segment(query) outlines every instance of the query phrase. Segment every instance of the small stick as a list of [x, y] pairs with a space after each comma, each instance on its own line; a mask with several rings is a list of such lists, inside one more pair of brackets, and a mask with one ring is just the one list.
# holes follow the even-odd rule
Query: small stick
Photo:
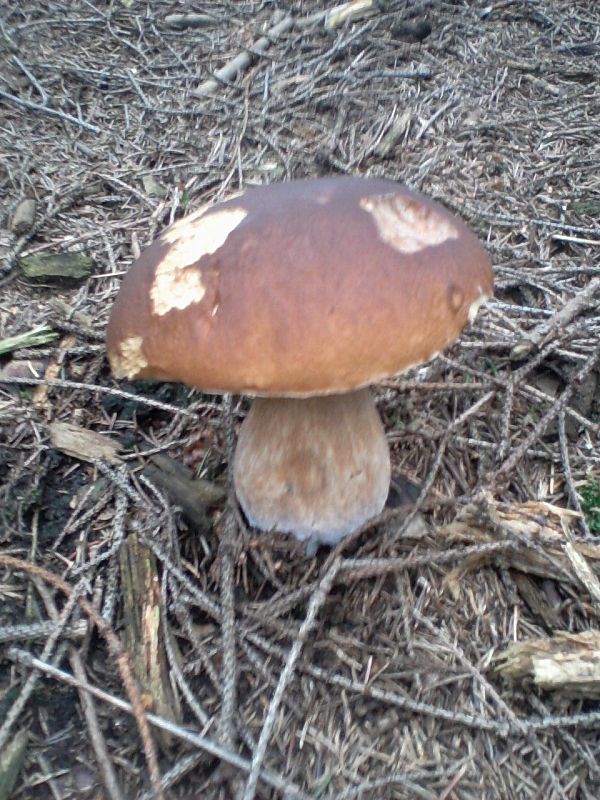
[[546, 429], [553, 420], [566, 406], [575, 390], [575, 386], [581, 383], [594, 368], [600, 357], [600, 350], [596, 350], [591, 356], [541, 418], [530, 433], [518, 447], [513, 450], [511, 454], [502, 464], [497, 471], [488, 477], [486, 487], [494, 486], [506, 478], [521, 460], [529, 449]]
[[117, 635], [87, 599], [76, 594], [66, 582], [56, 575], [38, 566], [14, 557], [0, 554], [0, 564], [15, 571], [22, 571], [32, 576], [37, 576], [61, 591], [70, 601], [78, 603], [84, 612], [95, 625], [105, 640], [115, 660], [129, 698], [141, 738], [148, 767], [151, 783], [157, 800], [166, 800], [162, 790], [158, 758], [139, 688], [135, 680], [127, 654], [124, 650]]
[[214, 93], [224, 83], [231, 82], [240, 73], [246, 70], [255, 60], [257, 56], [265, 52], [276, 38], [290, 30], [294, 25], [294, 17], [287, 16], [268, 30], [265, 36], [261, 37], [255, 44], [252, 52], [246, 50], [239, 54], [223, 67], [215, 72], [213, 76], [204, 82], [196, 89], [191, 92], [194, 97], [201, 98]]
[[261, 55], [268, 50], [274, 39], [296, 27], [303, 29], [316, 25], [324, 21], [327, 29], [332, 30], [348, 21], [352, 21], [377, 12], [378, 10], [373, 0], [352, 0], [331, 9], [317, 12], [304, 19], [298, 19], [288, 15], [267, 30], [266, 34], [255, 43], [251, 51], [246, 50], [236, 56], [197, 88], [190, 93], [195, 97], [203, 98], [214, 93], [224, 83], [230, 82], [243, 72]]
[[[98, 766], [101, 772], [106, 792], [111, 800], [126, 800], [123, 793], [107, 748], [106, 742], [101, 730], [92, 696], [80, 689], [79, 694], [81, 705]], [[49, 591], [41, 579], [33, 576], [33, 581], [43, 601], [49, 615], [56, 624], [59, 620], [59, 613]], [[79, 651], [71, 645], [69, 649], [69, 661], [75, 677], [82, 682], [87, 682], [86, 671]]]
[[[85, 691], [114, 707], [133, 715], [134, 710], [131, 704], [91, 684], [80, 681], [72, 675], [32, 655], [26, 651], [13, 647], [8, 650], [7, 654], [10, 659], [14, 661], [36, 669], [66, 684]], [[166, 720], [155, 714], [149, 713], [145, 716], [154, 726], [167, 732], [183, 741], [191, 744], [235, 767], [246, 772], [250, 771], [250, 761], [220, 746], [212, 740]], [[286, 782], [276, 774], [263, 768], [260, 777], [265, 783], [282, 792], [287, 792], [286, 796], [292, 800], [309, 800], [308, 796], [303, 793], [292, 784]]]
[[438, 446], [437, 452], [424, 483], [421, 488], [418, 496], [413, 506], [404, 518], [396, 535], [400, 536], [408, 530], [410, 525], [421, 509], [425, 501], [434, 482], [441, 464], [453, 431], [459, 428], [468, 418], [474, 414], [484, 405], [494, 398], [495, 394], [494, 390], [488, 392], [480, 398], [458, 417], [454, 420], [446, 430]]
[[333, 8], [325, 13], [325, 28], [332, 31], [348, 22], [352, 22], [375, 13], [377, 9], [374, 0], [352, 0]]
[[520, 729], [536, 753], [540, 762], [544, 767], [554, 789], [562, 800], [567, 800], [565, 792], [552, 766], [548, 761], [539, 743], [532, 732], [528, 728], [526, 720], [519, 719], [514, 712], [483, 674], [467, 657], [459, 644], [453, 641], [445, 632], [443, 626], [439, 629], [435, 624], [422, 615], [415, 609], [413, 613], [418, 622], [425, 626], [433, 636], [437, 636], [479, 683], [483, 690], [482, 695], [487, 695], [493, 700], [495, 705], [504, 712], [505, 716], [516, 730]]
[[[38, 673], [33, 671], [24, 682], [17, 697], [10, 707], [4, 718], [0, 727], [0, 751], [1, 753], [8, 742], [13, 727], [30, 698], [39, 677]], [[41, 655], [43, 660], [50, 657], [64, 629], [68, 624], [74, 607], [78, 599], [78, 593], [84, 589], [79, 584], [76, 591], [72, 591], [70, 596], [61, 613], [60, 618], [45, 642]], [[57, 651], [61, 652], [59, 647]]]
[[[31, 641], [49, 636], [56, 627], [55, 623], [46, 621], [36, 623], [4, 626], [0, 628], [0, 644], [10, 643], [16, 641]], [[70, 638], [79, 638], [85, 635], [87, 631], [87, 624], [83, 621], [66, 627], [63, 631], [64, 635]]]
[[592, 239], [570, 236], [562, 234], [554, 234], [551, 237], [553, 240], [562, 241], [579, 244], [594, 246], [600, 246], [600, 239]]
[[100, 128], [63, 112], [29, 101], [18, 98], [0, 89], [0, 98], [4, 99], [16, 105], [26, 109], [41, 112], [78, 126], [86, 130], [96, 134], [101, 134]]
[[428, 119], [423, 123], [420, 129], [415, 136], [415, 141], [418, 142], [424, 135], [432, 124], [445, 112], [454, 105], [456, 104], [457, 100], [453, 97], [443, 105]]
[[525, 338], [514, 346], [509, 357], [519, 360], [544, 344], [554, 332], [570, 323], [576, 316], [587, 308], [593, 305], [593, 296], [600, 291], [600, 277], [595, 277], [579, 292], [573, 297], [549, 319], [539, 324], [531, 331], [527, 333]]
[[145, 405], [175, 414], [181, 415], [197, 419], [197, 415], [185, 409], [128, 392], [114, 388], [66, 380], [54, 379], [3, 377], [0, 380], [0, 384], [15, 385], [28, 385], [47, 386], [53, 388], [80, 389], [123, 398]]
[[23, 72], [40, 95], [44, 106], [47, 106], [49, 98], [45, 90], [24, 63], [15, 55], [13, 55], [12, 60]]
[[340, 559], [336, 559], [331, 565], [317, 587], [309, 604], [305, 619], [290, 650], [269, 707], [253, 757], [250, 773], [247, 780], [243, 800], [254, 800], [260, 772], [268, 744], [284, 692], [292, 676], [303, 646], [315, 623], [317, 614], [328, 596], [340, 567]]
[[580, 515], [579, 521], [583, 530], [586, 539], [591, 540], [596, 539], [591, 532], [574, 485], [570, 463], [570, 459], [565, 426], [565, 414], [564, 409], [560, 409], [558, 416], [558, 431], [561, 456], [565, 481], [569, 497], [573, 507]]
[[236, 624], [234, 587], [234, 555], [233, 551], [236, 527], [235, 516], [233, 509], [229, 503], [224, 513], [224, 521], [219, 551], [222, 616], [221, 622], [223, 655], [222, 664], [222, 700], [220, 724], [220, 732], [222, 743], [226, 746], [231, 748], [235, 745], [236, 733], [234, 717], [237, 707], [237, 683]]
[[472, 556], [488, 556], [492, 558], [496, 555], [501, 555], [506, 551], [513, 551], [525, 549], [519, 542], [512, 540], [505, 540], [483, 544], [479, 544], [437, 552], [426, 551], [422, 556], [416, 556], [387, 558], [346, 558], [341, 562], [339, 583], [351, 583], [357, 581], [424, 566], [448, 564], [456, 561], [461, 562]]
[[[492, 733], [503, 738], [516, 733], [520, 735], [521, 731], [514, 731], [509, 721], [494, 720], [472, 713], [455, 712], [429, 703], [413, 699], [406, 694], [402, 694], [351, 679], [345, 676], [312, 664], [301, 663], [298, 668], [304, 673], [337, 688], [345, 689], [362, 697], [374, 698], [388, 706], [393, 706], [403, 710], [450, 722], [471, 729], [476, 729]], [[255, 633], [247, 633], [247, 639], [262, 650], [281, 659], [286, 657], [286, 651]], [[600, 720], [600, 713], [595, 715], [596, 720]]]
[[235, 581], [234, 577], [235, 563], [234, 553], [236, 528], [235, 503], [233, 484], [233, 464], [235, 440], [232, 401], [231, 395], [225, 395], [225, 430], [228, 461], [228, 502], [223, 515], [223, 526], [219, 549], [220, 579], [220, 591], [222, 611], [221, 623], [223, 656], [222, 661], [222, 701], [220, 721], [220, 735], [224, 745], [231, 748], [235, 745], [236, 736], [235, 715], [237, 708], [237, 672], [235, 592]]

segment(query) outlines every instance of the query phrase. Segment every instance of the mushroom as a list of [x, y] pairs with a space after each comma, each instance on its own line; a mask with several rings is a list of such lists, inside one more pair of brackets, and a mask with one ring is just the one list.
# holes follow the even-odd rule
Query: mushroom
[[247, 394], [256, 397], [240, 430], [233, 471], [236, 494], [249, 522], [258, 529], [289, 532], [315, 549], [318, 543], [333, 545], [383, 510], [390, 485], [390, 458], [385, 433], [368, 386], [428, 360], [455, 339], [493, 291], [492, 268], [483, 247], [465, 225], [438, 204], [394, 182], [375, 178], [342, 177], [300, 181], [254, 188], [214, 205], [205, 207], [173, 224], [143, 253], [127, 273], [113, 307], [107, 333], [107, 348], [113, 373], [120, 378], [149, 378], [182, 382], [209, 392]]

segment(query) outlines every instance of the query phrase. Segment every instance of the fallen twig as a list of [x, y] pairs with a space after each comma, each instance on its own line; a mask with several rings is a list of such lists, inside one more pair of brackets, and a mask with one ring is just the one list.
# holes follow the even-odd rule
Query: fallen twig
[[74, 595], [72, 588], [61, 578], [38, 566], [14, 557], [0, 554], [0, 565], [38, 577], [61, 591], [68, 598], [72, 597], [98, 629], [105, 639], [110, 650], [115, 659], [131, 704], [132, 709], [141, 737], [148, 766], [151, 783], [157, 800], [165, 800], [160, 781], [160, 774], [156, 750], [144, 708], [143, 701], [132, 671], [127, 654], [123, 649], [118, 637], [90, 602], [83, 597]]
[[196, 415], [186, 409], [181, 408], [122, 390], [110, 387], [65, 380], [53, 379], [1, 377], [0, 384], [13, 385], [22, 385], [47, 386], [53, 388], [60, 388], [84, 390], [117, 397], [133, 401], [137, 403], [172, 413], [190, 417], [196, 419]]
[[191, 92], [194, 97], [203, 98], [212, 94], [224, 84], [230, 82], [255, 61], [258, 54], [264, 53], [270, 46], [274, 39], [290, 30], [294, 25], [294, 17], [286, 16], [267, 31], [266, 35], [260, 38], [253, 46], [252, 51], [243, 51], [223, 67], [216, 71], [213, 76], [204, 82], [196, 89]]
[[233, 457], [235, 440], [231, 394], [225, 397], [225, 419], [229, 474], [228, 487], [228, 503], [223, 516], [222, 532], [219, 547], [220, 589], [222, 612], [221, 626], [223, 655], [222, 662], [222, 680], [223, 684], [220, 723], [220, 736], [226, 746], [233, 747], [236, 739], [235, 717], [237, 709], [237, 677], [238, 673], [236, 647], [235, 575], [235, 557], [234, 553], [236, 529], [235, 503], [232, 474]]
[[292, 675], [304, 644], [315, 623], [317, 614], [328, 596], [340, 567], [340, 560], [336, 559], [331, 565], [323, 577], [312, 596], [308, 608], [307, 613], [288, 655], [270, 704], [253, 757], [251, 769], [244, 792], [243, 800], [254, 800], [261, 767], [283, 695]]
[[86, 122], [71, 115], [49, 107], [16, 97], [0, 89], [0, 98], [4, 99], [16, 105], [26, 109], [43, 113], [60, 119], [71, 124], [74, 124], [90, 132], [97, 134], [101, 134], [101, 128]]
[[333, 30], [348, 21], [353, 21], [375, 13], [379, 10], [373, 0], [352, 0], [331, 9], [317, 12], [305, 18], [298, 18], [288, 15], [278, 21], [253, 45], [251, 50], [246, 50], [240, 53], [194, 90], [190, 93], [195, 97], [203, 98], [212, 94], [224, 84], [228, 84], [255, 62], [256, 58], [266, 52], [276, 38], [295, 28], [308, 28], [323, 22], [328, 30]]
[[600, 348], [589, 357], [560, 395], [543, 415], [533, 429], [518, 447], [514, 449], [497, 470], [486, 478], [486, 486], [495, 486], [509, 476], [532, 445], [546, 429], [550, 423], [566, 406], [574, 392], [576, 387], [595, 367], [600, 357]]
[[[14, 661], [32, 667], [66, 684], [85, 691], [112, 706], [135, 716], [135, 712], [132, 704], [114, 696], [88, 683], [82, 682], [72, 675], [51, 665], [23, 650], [11, 647], [6, 654]], [[155, 714], [150, 713], [145, 716], [151, 724], [187, 743], [191, 744], [245, 772], [250, 772], [251, 763], [235, 753], [205, 737], [162, 718]], [[260, 777], [265, 783], [282, 792], [286, 792], [290, 800], [309, 800], [311, 799], [293, 784], [285, 781], [270, 771], [263, 768], [260, 772]]]
[[525, 357], [535, 349], [545, 344], [551, 336], [567, 325], [579, 314], [592, 305], [594, 295], [600, 291], [600, 277], [595, 277], [584, 288], [573, 297], [549, 319], [544, 321], [527, 333], [526, 337], [515, 345], [511, 351], [510, 357], [515, 360], [519, 360]]
[[[125, 796], [122, 790], [109, 754], [105, 739], [101, 730], [92, 696], [82, 690], [79, 690], [80, 703], [87, 726], [90, 739], [108, 796], [112, 800], [125, 800]], [[54, 602], [43, 581], [37, 577], [33, 577], [33, 581], [43, 601], [50, 618], [56, 623], [59, 619], [59, 613]], [[78, 650], [71, 645], [69, 649], [69, 661], [75, 677], [82, 682], [86, 682], [87, 677], [82, 658]]]

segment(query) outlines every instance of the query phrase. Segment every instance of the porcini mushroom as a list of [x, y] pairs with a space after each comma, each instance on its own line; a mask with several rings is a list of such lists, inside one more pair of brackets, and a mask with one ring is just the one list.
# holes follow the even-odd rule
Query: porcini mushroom
[[368, 385], [428, 360], [455, 339], [493, 290], [491, 264], [482, 246], [466, 226], [438, 204], [394, 182], [375, 178], [342, 177], [300, 181], [254, 188], [210, 207], [205, 207], [173, 224], [139, 257], [125, 277], [110, 318], [106, 343], [114, 376], [181, 381], [207, 392], [244, 393], [256, 397], [240, 431], [234, 464], [234, 481], [238, 499], [250, 523], [261, 529], [288, 532], [313, 544], [333, 544], [383, 510], [390, 483], [390, 457], [384, 431]]

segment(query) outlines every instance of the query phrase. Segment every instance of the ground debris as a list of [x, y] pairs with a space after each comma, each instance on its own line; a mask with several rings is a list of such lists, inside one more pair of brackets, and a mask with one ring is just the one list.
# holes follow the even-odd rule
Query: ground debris
[[12, 791], [18, 779], [24, 763], [27, 751], [29, 740], [29, 733], [25, 728], [17, 732], [9, 743], [8, 743], [0, 753], [0, 800], [8, 800], [12, 795]]
[[92, 258], [81, 253], [63, 253], [50, 255], [44, 254], [35, 254], [19, 257], [18, 262], [19, 268], [26, 278], [38, 280], [80, 280], [89, 276], [94, 262]]
[[531, 678], [540, 689], [554, 691], [568, 697], [593, 698], [600, 698], [600, 631], [586, 631], [575, 634], [560, 632], [550, 639], [538, 639], [513, 644], [495, 658], [494, 665], [499, 674], [508, 679], [520, 680]]
[[[510, 567], [545, 578], [552, 578], [578, 584], [578, 578], [571, 568], [571, 561], [566, 549], [568, 545], [583, 558], [600, 565], [600, 544], [581, 541], [570, 543], [567, 534], [580, 517], [580, 513], [545, 502], [506, 503], [498, 502], [488, 495], [482, 502], [466, 506], [453, 522], [443, 527], [438, 535], [450, 543], [488, 543], [508, 538], [520, 546], [502, 553], [501, 560]], [[462, 579], [471, 570], [476, 569], [489, 562], [489, 556], [473, 555], [446, 575], [445, 581], [455, 597], [459, 594]]]
[[[142, 697], [146, 708], [173, 722], [181, 722], [179, 699], [172, 686], [168, 670], [164, 640], [165, 628], [162, 621], [163, 612], [156, 560], [152, 553], [142, 546], [134, 534], [130, 534], [123, 544], [120, 553], [121, 577], [124, 606], [124, 634], [125, 646], [131, 656], [134, 670], [142, 691]], [[167, 749], [172, 742], [171, 737], [163, 731], [160, 738]]]
[[35, 220], [36, 206], [36, 202], [34, 198], [26, 198], [19, 203], [10, 221], [10, 229], [15, 235], [20, 236], [28, 232], [33, 227]]
[[[96, 4], [32, 0], [0, 19], [4, 58], [0, 135], [0, 342], [49, 325], [61, 337], [0, 355], [0, 560], [0, 614], [8, 666], [0, 675], [19, 694], [38, 681], [7, 735], [29, 728], [31, 744], [13, 792], [21, 800], [68, 796], [59, 776], [83, 767], [99, 780], [94, 793], [115, 800], [105, 776], [111, 766], [126, 797], [149, 798], [150, 776], [174, 799], [231, 797], [262, 758], [257, 796], [343, 797], [578, 800], [600, 796], [600, 745], [596, 700], [541, 690], [530, 677], [507, 681], [494, 669], [496, 655], [514, 644], [593, 632], [600, 628], [599, 514], [600, 464], [598, 185], [597, 4], [419, 1], [263, 3], [224, 0], [175, 8], [172, 2]], [[228, 494], [226, 429], [236, 430], [247, 412], [247, 399], [234, 397], [230, 417], [222, 398], [175, 385], [120, 382], [109, 373], [103, 339], [112, 302], [131, 261], [169, 224], [246, 186], [334, 174], [371, 175], [399, 180], [437, 200], [462, 217], [487, 246], [494, 264], [496, 292], [455, 346], [433, 361], [374, 389], [391, 447], [394, 477], [405, 476], [418, 488], [408, 507], [419, 530], [406, 526], [406, 509], [392, 509], [333, 553], [322, 548], [310, 558], [286, 536], [252, 531]], [[159, 597], [138, 596], [153, 617], [160, 602], [165, 653], [182, 709], [181, 726], [154, 716], [150, 724], [173, 738], [158, 760], [146, 731], [124, 658], [114, 658], [126, 619], [120, 551], [132, 533], [155, 560]], [[76, 252], [93, 258], [93, 269], [75, 281], [24, 279], [17, 259]], [[236, 753], [216, 739], [226, 688], [237, 674]], [[42, 568], [49, 587], [64, 579], [56, 601], [62, 629], [44, 613], [43, 586], [29, 576]], [[9, 227], [16, 201], [36, 198], [34, 226], [16, 236]], [[77, 591], [100, 618], [82, 637], [72, 635], [89, 616], [65, 598]], [[228, 613], [223, 614], [219, 553], [229, 546], [229, 567]], [[210, 16], [210, 24], [184, 29], [170, 24], [174, 12]], [[11, 357], [33, 365], [40, 378], [11, 377]], [[85, 694], [94, 694], [98, 723], [95, 728], [83, 712]], [[74, 677], [64, 653], [79, 652], [85, 677]], [[193, 473], [179, 470], [191, 440], [196, 441]], [[236, 530], [233, 545], [219, 543], [226, 516]], [[324, 22], [340, 6], [350, 12], [331, 30]], [[322, 582], [338, 556], [341, 569], [325, 593]], [[51, 439], [48, 425], [76, 425], [61, 439]], [[236, 623], [224, 653], [223, 616]], [[126, 696], [135, 703], [137, 726], [128, 715]], [[103, 734], [107, 758], [93, 743]], [[15, 553], [29, 568], [15, 569]], [[576, 647], [561, 640], [560, 654]]]
[[69, 456], [93, 463], [96, 460], [105, 460], [110, 463], [121, 463], [118, 454], [121, 446], [110, 438], [72, 423], [54, 422], [47, 425], [52, 445]]

